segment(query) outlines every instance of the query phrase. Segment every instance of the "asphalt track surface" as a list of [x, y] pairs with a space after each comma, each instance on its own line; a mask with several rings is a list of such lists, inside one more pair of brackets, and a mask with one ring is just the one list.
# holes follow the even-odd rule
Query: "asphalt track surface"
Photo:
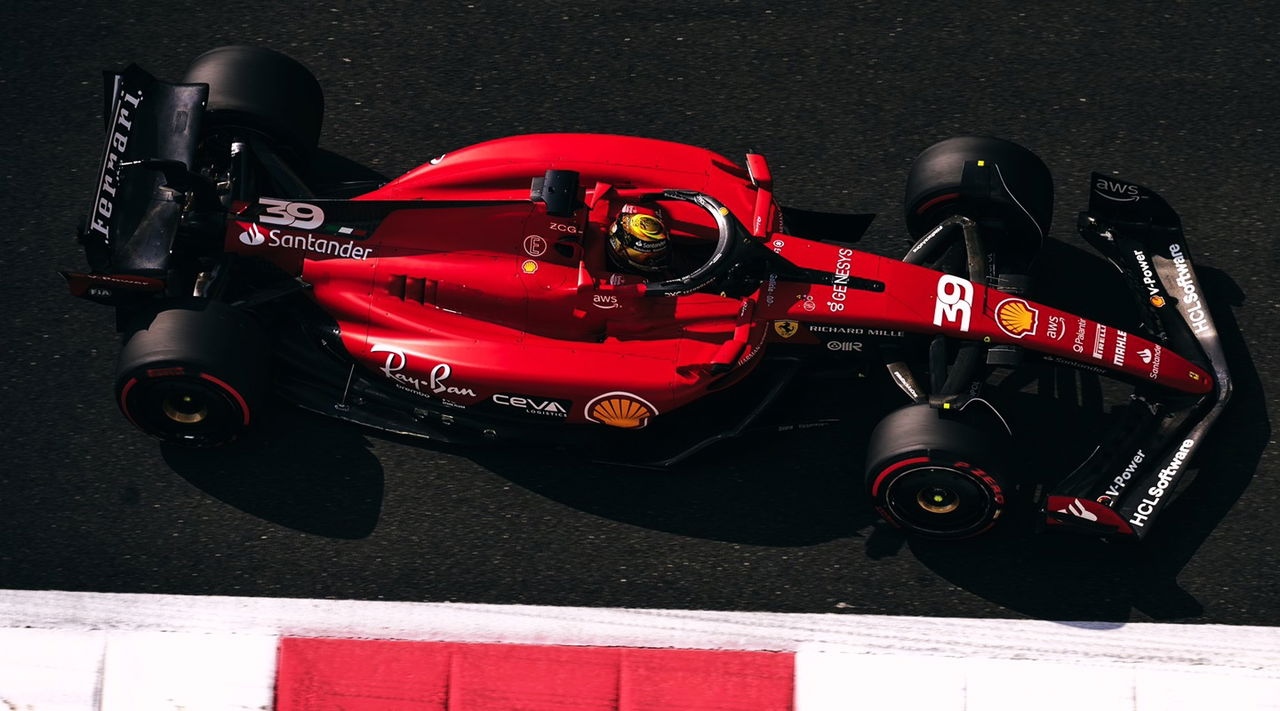
[[[1270, 421], [1279, 388], [1280, 245], [1273, 231], [1280, 82], [1272, 49], [1280, 26], [1267, 4], [1167, 3], [989, 3], [919, 14], [876, 3], [509, 3], [322, 3], [285, 10], [258, 3], [0, 3], [7, 39], [0, 47], [0, 162], [5, 180], [0, 225], [0, 312], [7, 343], [0, 358], [0, 588], [569, 605], [1127, 621], [1149, 620], [1274, 625], [1280, 623], [1279, 463]], [[769, 156], [783, 204], [881, 213], [860, 247], [887, 254], [903, 249], [900, 204], [904, 174], [917, 151], [949, 134], [986, 133], [1017, 140], [1040, 153], [1058, 178], [1058, 209], [1042, 275], [1057, 302], [1103, 318], [1125, 298], [1114, 276], [1072, 232], [1093, 168], [1158, 189], [1181, 214], [1237, 380], [1236, 399], [1195, 462], [1200, 473], [1141, 548], [1108, 546], [1085, 540], [1028, 537], [1018, 524], [962, 546], [906, 541], [879, 525], [858, 495], [863, 431], [858, 424], [724, 446], [669, 474], [576, 464], [538, 452], [430, 448], [283, 408], [262, 436], [220, 452], [164, 448], [131, 429], [112, 403], [110, 383], [117, 346], [109, 310], [70, 297], [54, 270], [84, 265], [72, 229], [87, 209], [102, 140], [100, 70], [136, 61], [158, 76], [177, 79], [189, 59], [210, 47], [236, 43], [269, 45], [298, 57], [320, 77], [328, 103], [322, 147], [392, 176], [453, 148], [517, 132], [582, 131], [644, 135], [700, 145], [737, 158], [750, 148]], [[1045, 461], [1067, 458], [1081, 444], [1054, 438], [1050, 424], [1035, 430]], [[834, 394], [852, 414], [865, 402], [852, 390]]]

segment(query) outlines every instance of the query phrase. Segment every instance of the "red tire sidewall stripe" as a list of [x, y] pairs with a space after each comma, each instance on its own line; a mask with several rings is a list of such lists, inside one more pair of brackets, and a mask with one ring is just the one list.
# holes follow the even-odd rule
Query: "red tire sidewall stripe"
[[921, 215], [929, 209], [934, 206], [941, 203], [961, 197], [959, 192], [941, 195], [930, 200], [916, 210], [916, 215]]
[[873, 498], [877, 496], [879, 488], [889, 475], [906, 466], [931, 461], [929, 457], [917, 457], [902, 460], [895, 463], [880, 473], [872, 485], [871, 490], [871, 494]]
[[127, 403], [127, 398], [130, 391], [138, 382], [138, 378], [133, 376], [122, 389], [119, 400], [119, 404], [122, 411], [130, 422], [137, 428], [142, 429], [130, 412]]
[[240, 393], [234, 388], [225, 382], [207, 373], [201, 372], [200, 377], [210, 381], [217, 385], [233, 396], [240, 405], [243, 415], [243, 425], [248, 426], [250, 422], [250, 411], [246, 401]]

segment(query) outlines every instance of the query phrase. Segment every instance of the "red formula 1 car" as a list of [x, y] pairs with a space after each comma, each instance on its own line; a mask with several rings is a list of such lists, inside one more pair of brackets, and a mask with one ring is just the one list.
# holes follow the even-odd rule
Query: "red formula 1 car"
[[[65, 274], [73, 294], [115, 306], [124, 340], [115, 393], [122, 411], [138, 428], [165, 441], [218, 445], [254, 426], [269, 390], [311, 410], [380, 429], [448, 441], [591, 441], [605, 436], [666, 463], [748, 428], [812, 357], [872, 361], [901, 391], [901, 403], [870, 433], [866, 490], [885, 519], [922, 536], [959, 538], [989, 529], [1005, 511], [1023, 474], [1002, 455], [1013, 432], [983, 389], [992, 375], [1047, 362], [1110, 375], [1135, 385], [1127, 415], [1086, 461], [1036, 500], [1048, 527], [1122, 539], [1146, 535], [1231, 392], [1223, 354], [1175, 214], [1153, 191], [1095, 173], [1079, 231], [1121, 270], [1139, 300], [1143, 326], [1133, 334], [1029, 299], [1028, 264], [1048, 230], [1054, 196], [1048, 170], [1030, 151], [998, 138], [963, 137], [946, 140], [920, 154], [907, 180], [906, 224], [917, 241], [901, 262], [850, 248], [869, 219], [780, 207], [765, 157], [748, 153], [744, 166], [704, 149], [655, 140], [607, 135], [528, 135], [452, 151], [392, 181], [320, 183], [302, 177], [317, 143], [322, 107], [319, 85], [301, 64], [270, 50], [230, 46], [197, 57], [181, 84], [161, 82], [135, 66], [107, 75], [107, 144], [91, 212], [81, 235], [92, 270]], [[628, 205], [659, 205], [687, 268], [660, 274], [622, 274], [605, 257], [605, 233]], [[665, 426], [702, 434], [677, 452], [656, 453], [648, 436]], [[752, 392], [752, 403], [715, 422], [698, 407], [734, 392]]]

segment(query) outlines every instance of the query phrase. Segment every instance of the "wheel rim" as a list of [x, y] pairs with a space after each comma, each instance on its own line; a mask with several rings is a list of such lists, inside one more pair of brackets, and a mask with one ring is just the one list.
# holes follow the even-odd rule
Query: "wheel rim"
[[173, 392], [164, 398], [162, 405], [162, 412], [172, 421], [179, 424], [197, 424], [207, 419], [209, 412], [208, 406], [201, 393], [189, 392]]
[[955, 538], [975, 535], [990, 526], [999, 515], [1002, 496], [980, 475], [980, 470], [971, 470], [962, 465], [945, 465], [937, 463], [929, 463], [907, 468], [893, 475], [883, 486], [881, 499], [887, 518], [917, 533], [937, 537]]
[[199, 446], [211, 446], [223, 443], [235, 438], [243, 428], [244, 413], [235, 394], [223, 388], [221, 383], [191, 373], [169, 377], [140, 379], [128, 384], [122, 393], [121, 402], [126, 414], [140, 429], [161, 440]]

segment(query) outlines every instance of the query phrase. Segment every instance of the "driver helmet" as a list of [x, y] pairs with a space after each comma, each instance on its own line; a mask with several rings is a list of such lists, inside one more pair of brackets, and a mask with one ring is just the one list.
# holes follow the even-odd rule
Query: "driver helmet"
[[669, 265], [669, 234], [661, 208], [627, 204], [622, 209], [617, 219], [609, 226], [607, 243], [610, 259], [616, 267], [646, 273], [660, 272]]

